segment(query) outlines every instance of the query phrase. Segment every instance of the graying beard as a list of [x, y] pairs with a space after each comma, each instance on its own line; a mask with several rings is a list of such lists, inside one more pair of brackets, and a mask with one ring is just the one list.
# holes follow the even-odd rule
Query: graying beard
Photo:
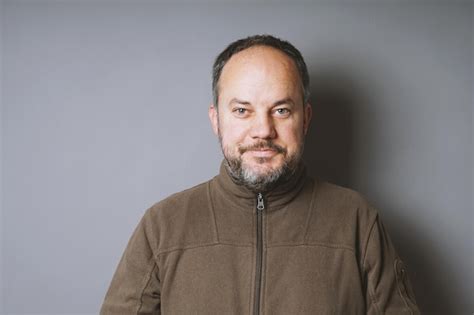
[[[254, 192], [266, 192], [271, 190], [280, 184], [285, 182], [291, 178], [296, 171], [297, 166], [302, 156], [304, 149], [304, 140], [300, 144], [300, 152], [294, 156], [291, 157], [290, 160], [285, 162], [281, 168], [273, 171], [268, 175], [264, 175], [258, 176], [242, 169], [242, 158], [232, 159], [228, 159], [223, 145], [219, 125], [219, 118], [218, 120], [218, 140], [226, 162], [225, 166], [229, 174], [235, 183], [241, 185]], [[259, 157], [258, 162], [263, 164], [268, 159]]]
[[[296, 169], [296, 164], [294, 159], [284, 163], [282, 167], [266, 175], [257, 175], [251, 172], [251, 170], [244, 170], [242, 167], [242, 159], [232, 159], [230, 160], [226, 158], [226, 167], [231, 177], [237, 184], [241, 185], [254, 192], [266, 192], [273, 189], [281, 183], [285, 182], [292, 177]], [[261, 158], [258, 162], [265, 162], [266, 158]]]

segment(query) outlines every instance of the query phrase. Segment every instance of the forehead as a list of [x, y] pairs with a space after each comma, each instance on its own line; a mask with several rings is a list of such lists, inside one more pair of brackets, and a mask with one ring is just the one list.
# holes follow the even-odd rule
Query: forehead
[[278, 49], [268, 46], [259, 45], [261, 46], [255, 46], [248, 48], [233, 55], [229, 60], [224, 67], [223, 72], [224, 73], [226, 69], [230, 71], [234, 70], [234, 67], [251, 66], [256, 67], [261, 66], [259, 67], [271, 66], [280, 68], [281, 67], [288, 71], [297, 71], [296, 66], [293, 60], [287, 55], [283, 52]]
[[219, 84], [220, 93], [225, 93], [226, 90], [239, 88], [250, 89], [256, 89], [270, 86], [276, 91], [279, 89], [288, 89], [293, 90], [296, 86], [298, 91], [301, 83], [298, 71], [295, 62], [283, 52], [275, 48], [264, 46], [254, 46], [233, 55], [223, 68]]

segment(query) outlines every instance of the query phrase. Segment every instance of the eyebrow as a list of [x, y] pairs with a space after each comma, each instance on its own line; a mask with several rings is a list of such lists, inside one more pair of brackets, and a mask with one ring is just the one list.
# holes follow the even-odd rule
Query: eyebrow
[[287, 98], [280, 100], [274, 103], [274, 107], [275, 106], [286, 104], [289, 104], [294, 106], [295, 102], [293, 101], [291, 97], [287, 97]]
[[[277, 101], [272, 105], [275, 106], [286, 104], [294, 105], [295, 104], [291, 97], [288, 97]], [[243, 105], [251, 105], [251, 103], [247, 101], [238, 99], [239, 98], [232, 98], [229, 104], [233, 104], [235, 103]]]
[[238, 103], [236, 104], [247, 105], [251, 105], [251, 103], [247, 101], [241, 100], [237, 98], [232, 98], [230, 102], [229, 103], [229, 104]]

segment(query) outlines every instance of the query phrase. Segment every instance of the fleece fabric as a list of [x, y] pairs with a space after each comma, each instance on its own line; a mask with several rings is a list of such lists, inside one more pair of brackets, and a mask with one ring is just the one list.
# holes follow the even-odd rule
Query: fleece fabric
[[147, 210], [134, 232], [120, 261], [101, 308], [100, 315], [137, 314], [371, 314], [420, 314], [404, 266], [397, 254], [376, 210], [357, 192], [308, 177], [304, 165], [300, 166], [291, 180], [272, 191], [262, 193], [264, 210], [257, 210], [258, 195], [233, 181], [222, 163], [219, 175], [209, 181], [164, 199]]

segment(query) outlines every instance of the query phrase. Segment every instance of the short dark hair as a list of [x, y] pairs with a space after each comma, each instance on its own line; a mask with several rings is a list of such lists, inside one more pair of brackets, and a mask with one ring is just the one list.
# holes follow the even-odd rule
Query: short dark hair
[[309, 76], [306, 64], [300, 52], [290, 43], [288, 41], [282, 40], [271, 35], [265, 35], [254, 35], [233, 42], [224, 49], [217, 57], [213, 65], [212, 74], [212, 86], [214, 106], [217, 107], [219, 94], [218, 85], [222, 71], [225, 65], [233, 55], [251, 47], [258, 46], [268, 46], [279, 50], [287, 55], [295, 62], [302, 84], [302, 92], [304, 104], [308, 102], [310, 94], [309, 87]]

